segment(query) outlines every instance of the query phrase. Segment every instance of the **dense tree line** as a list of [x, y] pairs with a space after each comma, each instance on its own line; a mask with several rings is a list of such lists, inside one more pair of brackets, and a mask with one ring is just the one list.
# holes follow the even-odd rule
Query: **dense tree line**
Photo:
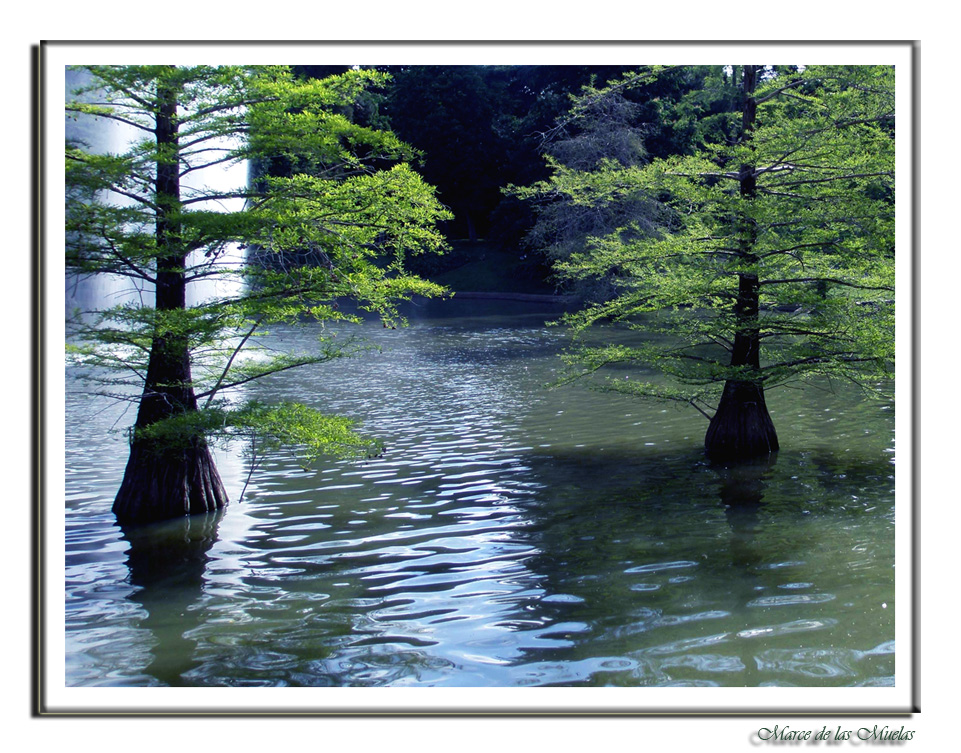
[[[421, 153], [415, 165], [426, 181], [438, 189], [438, 198], [454, 216], [441, 225], [448, 240], [483, 238], [509, 251], [538, 258], [535, 273], [566, 289], [590, 295], [598, 292], [554, 278], [551, 267], [563, 247], [609, 225], [615, 219], [582, 216], [579, 222], [546, 200], [522, 201], [505, 186], [526, 186], [548, 178], [552, 169], [544, 154], [572, 165], [610, 157], [643, 160], [692, 153], [699, 141], [725, 127], [724, 115], [736, 107], [737, 80], [718, 66], [679, 66], [619, 91], [617, 103], [603, 97], [607, 111], [571, 112], [576, 99], [631, 70], [629, 65], [536, 65], [488, 66], [381, 66], [391, 82], [350, 113], [366, 125], [388, 128]], [[295, 66], [294, 71], [303, 77], [321, 77], [345, 71], [345, 66]], [[455, 257], [414, 260], [414, 268], [427, 273], [461, 261]], [[631, 158], [622, 151], [631, 144], [639, 150]]]

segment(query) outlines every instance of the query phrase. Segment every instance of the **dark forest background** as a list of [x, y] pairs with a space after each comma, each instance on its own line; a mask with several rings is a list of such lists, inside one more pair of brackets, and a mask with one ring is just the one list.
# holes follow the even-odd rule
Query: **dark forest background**
[[[725, 115], [736, 109], [737, 83], [719, 66], [686, 66], [664, 73], [647, 83], [625, 87], [614, 96], [605, 96], [601, 110], [570, 117], [574, 99], [633, 70], [631, 64], [600, 66], [498, 66], [378, 66], [393, 77], [389, 87], [367, 95], [351, 114], [358, 123], [389, 129], [421, 153], [416, 167], [455, 216], [442, 228], [452, 248], [447, 255], [415, 259], [412, 271], [458, 290], [483, 290], [570, 293], [550, 273], [558, 250], [578, 237], [604, 230], [604, 225], [624, 218], [582, 215], [573, 229], [569, 208], [561, 213], [565, 226], [561, 228], [549, 195], [538, 201], [522, 200], [504, 189], [510, 186], [529, 186], [550, 176], [546, 155], [584, 171], [606, 158], [628, 163], [692, 152], [711, 128], [725, 128]], [[293, 68], [300, 77], [321, 78], [345, 71], [349, 66], [299, 66]]]

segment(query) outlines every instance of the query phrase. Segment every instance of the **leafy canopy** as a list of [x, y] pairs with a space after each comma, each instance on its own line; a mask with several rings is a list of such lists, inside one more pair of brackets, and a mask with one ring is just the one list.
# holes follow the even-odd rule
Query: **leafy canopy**
[[[302, 406], [245, 403], [237, 396], [245, 384], [291, 368], [309, 366], [357, 352], [361, 346], [349, 338], [338, 340], [330, 324], [360, 321], [340, 305], [345, 299], [383, 318], [386, 326], [402, 323], [396, 304], [415, 295], [438, 296], [444, 290], [407, 272], [404, 261], [412, 255], [444, 250], [444, 242], [435, 225], [450, 216], [407, 162], [415, 153], [389, 132], [357, 124], [349, 117], [354, 102], [388, 81], [384, 73], [356, 69], [321, 80], [298, 80], [285, 66], [93, 66], [85, 69], [87, 82], [65, 106], [69, 118], [119, 123], [132, 136], [117, 152], [99, 153], [79, 141], [66, 144], [66, 227], [68, 272], [78, 275], [109, 274], [155, 289], [160, 274], [176, 276], [188, 292], [183, 306], [154, 307], [149, 300], [74, 314], [68, 352], [107, 393], [122, 399], [140, 400], [133, 387], [144, 388], [151, 349], [157, 342], [183, 342], [190, 365], [190, 385], [199, 405], [150, 428], [143, 437], [168, 446], [187, 436], [258, 439], [260, 448], [289, 442], [305, 448], [308, 458], [321, 452], [372, 451], [372, 442], [352, 432], [349, 421], [326, 417]], [[320, 336], [312, 352], [278, 354], [258, 344], [273, 324], [312, 324]], [[244, 161], [255, 178], [226, 188], [204, 177]], [[176, 140], [158, 138], [160, 116], [173, 91]], [[174, 167], [177, 188], [161, 187], [160, 171]]]
[[[730, 366], [734, 337], [741, 325], [735, 309], [740, 278], [756, 277], [759, 285], [761, 369], [749, 377], [768, 386], [824, 375], [854, 380], [874, 391], [893, 370], [894, 344], [894, 69], [881, 66], [813, 66], [800, 69], [768, 66], [752, 96], [757, 118], [746, 138], [738, 138], [743, 108], [716, 113], [716, 102], [737, 102], [737, 71], [719, 69], [713, 80], [722, 88], [710, 95], [697, 91], [679, 108], [704, 124], [696, 153], [639, 163], [603, 158], [586, 170], [552, 161], [553, 177], [526, 190], [525, 196], [566, 202], [572, 213], [659, 201], [661, 209], [631, 219], [584, 240], [579, 250], [560, 259], [554, 268], [565, 281], [609, 280], [615, 290], [608, 298], [566, 318], [577, 343], [568, 355], [574, 377], [607, 371], [606, 387], [618, 391], [682, 401], [709, 411], [723, 382], [745, 377], [744, 367]], [[618, 322], [641, 336], [626, 335], [613, 342], [597, 343], [590, 327], [599, 322]], [[668, 380], [639, 381], [609, 376], [611, 366], [636, 366], [661, 372]], [[603, 90], [587, 92], [575, 112], [618, 93], [630, 77]], [[748, 175], [757, 186], [748, 196], [739, 189]]]

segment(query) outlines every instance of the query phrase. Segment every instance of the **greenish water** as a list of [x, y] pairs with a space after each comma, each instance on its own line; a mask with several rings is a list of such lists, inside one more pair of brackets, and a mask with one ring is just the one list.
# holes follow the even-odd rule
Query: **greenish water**
[[[123, 533], [109, 512], [126, 457], [120, 429], [133, 419], [121, 406], [80, 395], [73, 374], [67, 373], [66, 542], [66, 684], [77, 686], [416, 686], [891, 685], [894, 681], [894, 406], [863, 401], [856, 391], [776, 389], [768, 397], [783, 449], [772, 463], [734, 469], [707, 464], [700, 449], [706, 422], [697, 413], [574, 388], [543, 389], [555, 377], [564, 333], [543, 323], [558, 314], [549, 307], [486, 300], [416, 306], [408, 329], [364, 328], [382, 352], [281, 375], [247, 394], [291, 398], [358, 418], [388, 445], [384, 456], [367, 462], [329, 461], [307, 474], [291, 456], [274, 457], [254, 475], [241, 503], [236, 502], [249, 470], [239, 450], [217, 460], [233, 502], [221, 516], [197, 517]], [[279, 347], [309, 347], [310, 331], [276, 332]]]

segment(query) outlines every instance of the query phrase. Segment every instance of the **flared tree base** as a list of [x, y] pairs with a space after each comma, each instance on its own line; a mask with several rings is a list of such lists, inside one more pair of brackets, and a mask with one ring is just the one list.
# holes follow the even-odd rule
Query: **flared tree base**
[[136, 525], [200, 513], [206, 513], [221, 509], [227, 505], [228, 498], [207, 444], [202, 440], [196, 440], [187, 448], [161, 450], [135, 441], [132, 446], [123, 481], [113, 504], [113, 511], [121, 525]]
[[747, 460], [765, 456], [778, 451], [779, 445], [775, 429], [764, 400], [763, 387], [753, 382], [740, 382], [728, 381], [725, 386], [719, 406], [710, 423], [705, 439], [705, 449], [711, 460], [728, 461]]

